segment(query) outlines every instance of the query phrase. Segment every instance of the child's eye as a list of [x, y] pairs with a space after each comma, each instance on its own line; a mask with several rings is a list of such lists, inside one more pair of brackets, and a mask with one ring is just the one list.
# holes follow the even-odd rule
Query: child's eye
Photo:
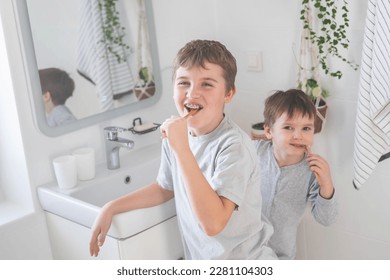
[[180, 86], [188, 86], [189, 84], [189, 82], [185, 81], [178, 81], [177, 85]]
[[202, 86], [207, 87], [213, 87], [213, 85], [211, 83], [205, 82], [202, 84]]
[[284, 128], [283, 126], [283, 129], [288, 130], [293, 130], [293, 127], [289, 126], [285, 126]]
[[303, 130], [306, 131], [311, 131], [312, 129], [312, 127], [304, 127]]

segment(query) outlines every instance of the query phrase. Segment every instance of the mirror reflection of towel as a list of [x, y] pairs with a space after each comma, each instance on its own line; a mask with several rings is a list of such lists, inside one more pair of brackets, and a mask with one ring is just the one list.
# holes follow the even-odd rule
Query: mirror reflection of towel
[[390, 0], [369, 0], [368, 5], [366, 24], [363, 46], [360, 78], [360, 82], [356, 123], [354, 155], [354, 176], [353, 183], [356, 189], [360, 188], [370, 176], [378, 163], [379, 159], [390, 149]]
[[[113, 100], [123, 95], [131, 93], [135, 85], [131, 69], [127, 62], [122, 62], [118, 63], [117, 59], [111, 54], [107, 52], [105, 46], [102, 42], [103, 38], [102, 22], [104, 13], [99, 9], [99, 0], [80, 0], [81, 10], [78, 56], [78, 72], [84, 77], [96, 85], [101, 109], [105, 111], [114, 107]], [[117, 53], [124, 53], [123, 47], [115, 46]]]

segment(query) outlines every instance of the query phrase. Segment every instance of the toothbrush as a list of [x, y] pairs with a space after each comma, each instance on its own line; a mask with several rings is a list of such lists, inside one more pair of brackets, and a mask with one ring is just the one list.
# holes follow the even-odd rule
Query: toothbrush
[[[306, 145], [306, 151], [309, 153], [307, 154], [311, 154], [311, 149], [310, 145]], [[317, 182], [319, 182], [318, 178], [318, 174], [315, 172], [313, 172], [317, 180]]]
[[200, 110], [198, 109], [193, 109], [189, 111], [186, 115], [181, 118], [186, 119], [187, 119], [191, 116], [196, 114], [194, 113], [196, 113]]
[[[181, 118], [185, 120], [187, 119], [191, 116], [195, 115], [199, 110], [200, 109], [193, 109], [189, 111], [186, 115]], [[165, 132], [164, 131], [160, 132], [162, 133], [161, 139], [165, 139], [167, 137]]]

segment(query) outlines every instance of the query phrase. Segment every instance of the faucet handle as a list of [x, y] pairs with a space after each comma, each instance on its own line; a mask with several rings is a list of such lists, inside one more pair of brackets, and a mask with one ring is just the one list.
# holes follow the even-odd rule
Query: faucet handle
[[117, 140], [118, 136], [118, 132], [119, 133], [129, 130], [127, 128], [112, 126], [108, 126], [110, 127], [105, 127], [104, 130], [106, 133], [106, 139], [109, 140]]

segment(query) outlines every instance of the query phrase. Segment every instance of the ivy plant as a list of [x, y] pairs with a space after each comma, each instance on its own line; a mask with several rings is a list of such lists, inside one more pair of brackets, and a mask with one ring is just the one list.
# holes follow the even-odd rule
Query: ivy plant
[[145, 66], [143, 66], [139, 71], [140, 85], [141, 87], [148, 86], [154, 86], [153, 77], [153, 76], [150, 72], [149, 68]]
[[[347, 36], [347, 29], [349, 26], [348, 10], [346, 0], [302, 0], [302, 7], [300, 15], [300, 19], [303, 23], [303, 28], [309, 30], [309, 37], [305, 38], [318, 48], [318, 58], [320, 66], [325, 73], [333, 77], [341, 78], [343, 73], [339, 70], [331, 70], [328, 61], [329, 56], [338, 58], [356, 70], [358, 69], [358, 65], [345, 58], [341, 53], [339, 49], [343, 49], [347, 50], [349, 46], [349, 40]], [[315, 29], [309, 19], [310, 11], [318, 24], [318, 28]], [[337, 7], [338, 2], [341, 2], [341, 7]]]
[[305, 80], [298, 85], [298, 89], [302, 90], [303, 91], [310, 97], [314, 104], [315, 103], [316, 103], [317, 98], [321, 98], [321, 99], [325, 100], [329, 95], [328, 91], [322, 88], [314, 78], [313, 77], [306, 80]]
[[[108, 53], [111, 53], [116, 59], [118, 63], [125, 62], [127, 61], [127, 57], [126, 52], [131, 48], [124, 42], [125, 32], [125, 27], [121, 26], [120, 18], [117, 9], [117, 0], [99, 0], [99, 8], [102, 14], [103, 21], [102, 24], [103, 38], [101, 41], [101, 43], [105, 44], [105, 47]], [[124, 51], [118, 51], [118, 46], [120, 47], [119, 49]]]

